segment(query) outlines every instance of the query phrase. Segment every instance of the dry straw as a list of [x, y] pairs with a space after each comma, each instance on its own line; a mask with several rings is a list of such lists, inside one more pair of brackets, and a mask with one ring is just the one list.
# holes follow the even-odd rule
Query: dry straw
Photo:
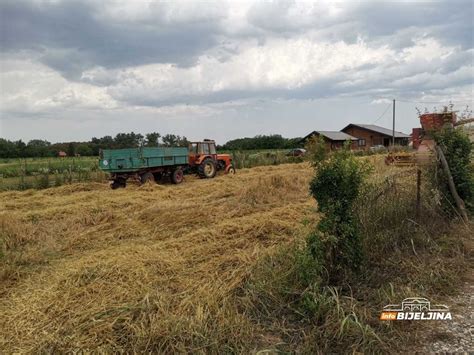
[[314, 215], [313, 206], [307, 188], [312, 172], [308, 164], [293, 164], [238, 171], [236, 176], [221, 176], [212, 180], [200, 180], [189, 176], [182, 185], [148, 185], [112, 191], [104, 183], [75, 184], [41, 191], [7, 192], [1, 194], [0, 231], [3, 242], [1, 253], [0, 349], [4, 352], [34, 352], [82, 349], [110, 351], [217, 352], [248, 349], [260, 342], [259, 327], [237, 305], [235, 297], [259, 258], [277, 246], [283, 245], [304, 234], [301, 221]]

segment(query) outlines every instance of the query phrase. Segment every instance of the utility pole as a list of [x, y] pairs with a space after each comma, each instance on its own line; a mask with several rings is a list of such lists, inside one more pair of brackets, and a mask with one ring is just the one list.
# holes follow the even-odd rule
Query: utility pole
[[395, 145], [395, 99], [393, 99], [393, 122], [392, 139], [392, 147], [396, 146]]

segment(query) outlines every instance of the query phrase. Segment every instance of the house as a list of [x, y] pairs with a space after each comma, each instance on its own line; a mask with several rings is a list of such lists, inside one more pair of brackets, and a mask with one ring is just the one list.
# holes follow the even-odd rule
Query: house
[[[371, 124], [353, 124], [351, 123], [342, 129], [341, 131], [354, 137], [358, 138], [358, 144], [360, 149], [369, 149], [374, 146], [383, 146], [387, 147], [391, 145], [392, 139], [392, 130], [382, 127]], [[401, 145], [406, 146], [408, 145], [410, 136], [401, 132], [395, 131], [395, 145]]]
[[350, 135], [343, 132], [337, 131], [313, 131], [302, 139], [300, 142], [302, 144], [306, 144], [310, 138], [322, 136], [326, 144], [328, 150], [333, 150], [338, 149], [343, 147], [344, 143], [348, 140], [352, 142], [352, 148], [356, 148], [357, 146], [358, 139]]
[[58, 153], [58, 157], [67, 157], [67, 153], [63, 151], [59, 151]]

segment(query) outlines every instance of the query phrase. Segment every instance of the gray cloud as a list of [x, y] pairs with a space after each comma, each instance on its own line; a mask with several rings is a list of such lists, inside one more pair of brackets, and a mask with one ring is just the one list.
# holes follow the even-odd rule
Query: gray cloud
[[446, 96], [472, 101], [473, 71], [473, 1], [415, 2], [320, 2], [312, 4], [288, 1], [245, 3], [231, 2], [227, 3], [159, 2], [75, 1], [6, 0], [0, 2], [0, 46], [2, 51], [1, 102], [2, 119], [81, 117], [88, 114], [92, 117], [113, 113], [122, 119], [128, 115], [151, 117], [156, 110], [161, 116], [180, 117], [187, 113], [222, 116], [227, 112], [247, 114], [242, 105], [233, 105], [238, 101], [259, 106], [260, 99], [267, 103], [259, 108], [271, 112], [269, 101], [310, 101], [315, 99], [392, 97], [418, 99], [429, 97], [440, 100]]
[[166, 9], [154, 8], [148, 3], [143, 3], [143, 6], [150, 6], [150, 10], [155, 16], [153, 20], [139, 21], [124, 21], [108, 18], [103, 14], [99, 3], [71, 1], [34, 3], [27, 1], [0, 1], [0, 9], [2, 26], [1, 47], [5, 54], [21, 50], [32, 50], [40, 53], [40, 61], [61, 73], [69, 79], [78, 79], [83, 71], [96, 65], [108, 68], [116, 68], [154, 63], [164, 63], [169, 62], [184, 66], [192, 65], [199, 54], [216, 44], [218, 24], [216, 16], [205, 17], [187, 22], [170, 23], [163, 17]]

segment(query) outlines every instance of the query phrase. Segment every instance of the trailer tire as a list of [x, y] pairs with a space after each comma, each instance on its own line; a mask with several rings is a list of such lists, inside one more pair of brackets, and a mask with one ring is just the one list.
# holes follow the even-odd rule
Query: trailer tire
[[151, 172], [147, 172], [141, 175], [140, 176], [140, 181], [143, 185], [144, 184], [148, 182], [152, 182], [151, 183], [155, 182], [155, 179], [152, 173]]
[[215, 161], [209, 158], [206, 158], [198, 167], [198, 175], [202, 178], [214, 178], [217, 170]]
[[179, 184], [183, 181], [184, 175], [183, 171], [181, 168], [177, 168], [177, 169], [173, 171], [171, 178], [172, 182], [175, 184]]
[[125, 188], [126, 186], [126, 179], [122, 178], [118, 178], [114, 180], [110, 186], [112, 189]]

